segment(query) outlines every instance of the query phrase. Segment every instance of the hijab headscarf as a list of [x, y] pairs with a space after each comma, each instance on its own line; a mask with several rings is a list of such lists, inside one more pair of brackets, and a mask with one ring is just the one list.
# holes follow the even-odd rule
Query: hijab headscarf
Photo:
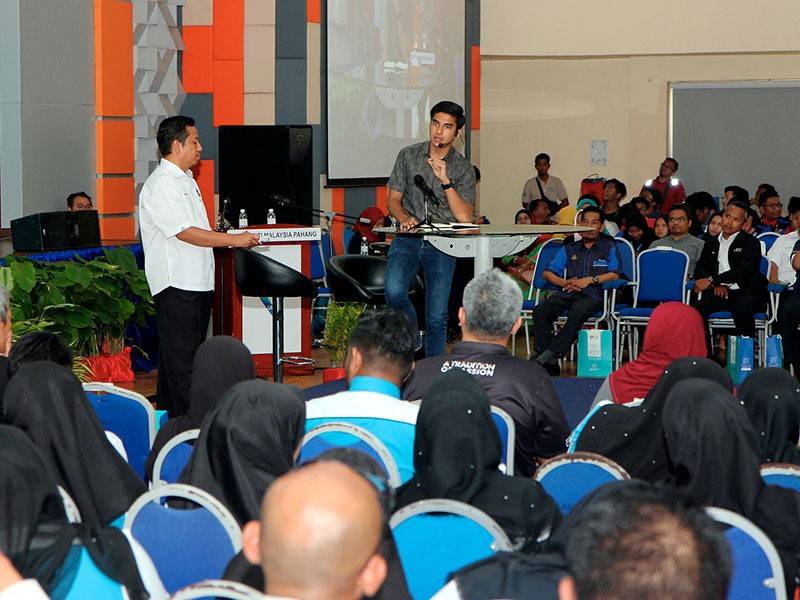
[[[655, 238], [655, 234], [648, 224], [645, 218], [634, 205], [627, 205], [627, 209], [623, 218], [625, 229], [623, 233], [623, 237], [632, 244], [637, 253], [648, 248]], [[643, 232], [641, 237], [637, 241], [628, 234], [629, 227], [634, 227], [638, 228]]]
[[765, 368], [753, 372], [744, 382], [739, 391], [738, 398], [744, 406], [746, 412], [758, 435], [761, 463], [778, 462], [800, 464], [800, 451], [797, 444], [800, 433], [800, 384], [786, 371], [779, 368]]
[[131, 598], [147, 597], [129, 545], [121, 530], [113, 528], [103, 528], [84, 523], [73, 525], [68, 522], [52, 469], [34, 443], [18, 428], [0, 424], [0, 550], [5, 553], [23, 577], [36, 579], [47, 592], [75, 573], [66, 573], [64, 568], [74, 540], [80, 539], [96, 566], [112, 579], [125, 585]]
[[612, 459], [622, 466], [633, 477], [655, 482], [669, 475], [668, 460], [663, 430], [662, 411], [667, 395], [678, 382], [691, 377], [713, 381], [729, 391], [733, 389], [730, 377], [724, 369], [710, 359], [686, 357], [676, 360], [667, 367], [658, 381], [646, 395], [642, 404], [632, 407], [617, 405], [601, 406], [584, 426], [576, 444], [576, 450], [594, 452]]
[[170, 419], [160, 428], [145, 464], [146, 479], [151, 480], [154, 463], [159, 452], [169, 440], [181, 433], [193, 429], [199, 428], [208, 412], [221, 400], [223, 396], [234, 384], [256, 378], [256, 374], [252, 354], [242, 342], [229, 336], [216, 336], [208, 339], [199, 346], [193, 362], [190, 390], [190, 404], [187, 414]]
[[77, 504], [84, 522], [94, 526], [105, 526], [124, 513], [147, 487], [109, 442], [100, 423], [79, 382], [70, 369], [50, 362], [34, 362], [22, 367], [9, 382], [3, 399], [3, 422], [22, 430], [43, 454], [46, 461], [54, 470], [58, 484], [64, 487]]
[[301, 392], [297, 387], [272, 383], [261, 380], [254, 380], [237, 383], [225, 395], [221, 402], [206, 416], [189, 462], [179, 481], [204, 489], [222, 502], [242, 525], [248, 521], [259, 518], [261, 502], [264, 494], [273, 481], [290, 470], [294, 463], [294, 453], [301, 441], [304, 433], [306, 406]]
[[557, 507], [538, 482], [505, 475], [498, 470], [502, 453], [501, 442], [493, 420], [485, 391], [473, 377], [457, 368], [443, 375], [429, 387], [424, 395], [417, 421], [414, 448], [414, 477], [397, 490], [397, 508], [428, 498], [446, 498], [467, 503], [487, 513], [505, 530], [512, 542], [519, 546], [533, 545], [538, 537], [560, 522], [561, 516]]
[[667, 302], [656, 307], [651, 316], [645, 330], [642, 352], [634, 360], [613, 372], [608, 378], [615, 404], [622, 404], [644, 398], [661, 376], [668, 365], [677, 359], [684, 357], [705, 357], [707, 353], [703, 321], [701, 316], [694, 308], [679, 302]]
[[741, 404], [734, 399], [730, 391], [713, 382], [694, 379], [687, 379], [675, 385], [667, 396], [663, 416], [665, 434], [673, 475], [665, 481], [698, 505], [721, 507], [739, 513], [754, 522], [775, 544], [782, 561], [788, 590], [792, 592], [800, 561], [800, 494], [792, 490], [765, 484], [759, 472], [760, 454], [757, 436]]

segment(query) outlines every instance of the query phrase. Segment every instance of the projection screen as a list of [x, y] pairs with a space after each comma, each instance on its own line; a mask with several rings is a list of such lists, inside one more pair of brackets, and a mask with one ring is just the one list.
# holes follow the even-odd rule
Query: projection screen
[[464, 106], [465, 88], [465, 0], [327, 0], [327, 56], [326, 99], [328, 182], [342, 184], [388, 178], [398, 152], [404, 146], [428, 139], [429, 110], [439, 100], [450, 99]]

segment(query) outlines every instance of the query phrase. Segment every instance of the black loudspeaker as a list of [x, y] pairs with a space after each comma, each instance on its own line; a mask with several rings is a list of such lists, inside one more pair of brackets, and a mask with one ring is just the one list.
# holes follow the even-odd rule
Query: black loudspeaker
[[[245, 209], [250, 225], [264, 224], [267, 220], [267, 213], [270, 208], [274, 209], [278, 223], [294, 223], [311, 226], [312, 216], [308, 209], [313, 208], [312, 126], [254, 126], [219, 126], [218, 162], [219, 174], [219, 201], [221, 206], [226, 198], [230, 200], [226, 216], [233, 226], [237, 228], [240, 209]], [[282, 206], [270, 198], [273, 193], [292, 200], [292, 206]]]
[[63, 250], [100, 246], [100, 237], [98, 213], [93, 211], [66, 211], [39, 213], [11, 220], [12, 242], [15, 251], [27, 251], [31, 252], [40, 251]]

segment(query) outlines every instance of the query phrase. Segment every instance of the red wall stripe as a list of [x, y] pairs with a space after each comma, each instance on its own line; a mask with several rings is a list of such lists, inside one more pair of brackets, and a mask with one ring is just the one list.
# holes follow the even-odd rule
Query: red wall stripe
[[480, 109], [481, 105], [480, 98], [480, 82], [481, 78], [480, 57], [480, 47], [474, 44], [471, 49], [471, 130], [480, 130]]

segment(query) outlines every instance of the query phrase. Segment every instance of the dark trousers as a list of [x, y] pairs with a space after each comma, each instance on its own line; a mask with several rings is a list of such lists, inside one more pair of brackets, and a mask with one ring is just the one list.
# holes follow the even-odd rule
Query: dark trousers
[[713, 287], [703, 291], [702, 297], [698, 300], [695, 298], [693, 305], [703, 317], [706, 333], [708, 356], [712, 358], [710, 336], [707, 325], [708, 316], [713, 313], [723, 311], [728, 311], [732, 313], [734, 324], [734, 334], [740, 336], [755, 337], [756, 332], [754, 315], [758, 312], [762, 312], [766, 310], [767, 296], [763, 293], [744, 292], [740, 290], [728, 290], [728, 298], [717, 297], [713, 292]]
[[778, 308], [776, 328], [777, 333], [781, 335], [784, 354], [784, 363], [795, 365], [796, 375], [800, 375], [797, 368], [800, 363], [800, 333], [797, 331], [800, 326], [800, 295], [795, 295], [794, 291], [787, 291], [781, 294]]
[[167, 410], [170, 417], [180, 416], [187, 413], [190, 403], [189, 393], [194, 356], [198, 347], [206, 338], [210, 316], [213, 291], [203, 292], [187, 291], [169, 287], [154, 296], [159, 343], [157, 386], [157, 398], [159, 408]]
[[[533, 310], [534, 330], [534, 341], [536, 352], [540, 353], [548, 350], [557, 355], [564, 355], [575, 341], [581, 328], [586, 321], [603, 308], [602, 302], [594, 299], [582, 293], [575, 293], [568, 296], [555, 295], [548, 298]], [[557, 335], [553, 336], [553, 323], [567, 310], [567, 322]]]

